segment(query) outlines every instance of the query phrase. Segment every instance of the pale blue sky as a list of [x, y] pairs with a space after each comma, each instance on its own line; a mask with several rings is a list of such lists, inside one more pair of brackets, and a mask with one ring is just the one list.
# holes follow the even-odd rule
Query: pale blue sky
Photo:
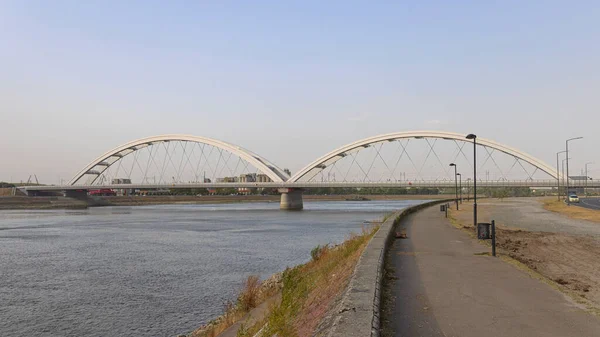
[[294, 171], [333, 148], [361, 138], [387, 132], [421, 129], [471, 132], [523, 150], [552, 164], [566, 137], [583, 136], [587, 138], [573, 145], [573, 167], [578, 171], [585, 161], [596, 161], [600, 176], [600, 159], [596, 145], [600, 140], [600, 1], [416, 1], [412, 2], [304, 1], [167, 1], [0, 1], [0, 6], [0, 147], [0, 180], [23, 180], [33, 173], [49, 184], [69, 178], [92, 159], [111, 148], [136, 138], [165, 133], [186, 133], [220, 139], [244, 146]]

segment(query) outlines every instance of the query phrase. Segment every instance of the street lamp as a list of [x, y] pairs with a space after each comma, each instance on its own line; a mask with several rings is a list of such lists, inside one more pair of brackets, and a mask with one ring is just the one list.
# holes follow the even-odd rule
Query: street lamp
[[462, 177], [461, 173], [456, 173], [456, 174], [459, 178], [459, 190], [460, 195], [459, 200], [462, 205]]
[[[566, 186], [565, 177], [565, 161], [567, 161], [567, 157], [561, 161], [562, 172], [563, 186]], [[567, 198], [568, 196], [568, 194], [566, 190], [565, 194]], [[568, 159], [572, 159], [573, 158], [568, 158]]]
[[586, 163], [585, 164], [585, 178], [586, 180], [584, 190], [584, 195], [587, 196], [587, 184], [589, 179], [588, 176], [588, 164], [594, 164], [594, 162], [588, 162]]
[[557, 152], [557, 157], [556, 161], [557, 167], [557, 197], [560, 202], [560, 195], [561, 197], [560, 188], [560, 180], [559, 161], [559, 154], [567, 152], [565, 151], [559, 151], [561, 152]]
[[448, 166], [453, 166], [455, 171], [455, 195], [456, 209], [459, 210], [458, 197], [458, 192], [457, 175], [457, 167], [455, 163], [452, 163]]
[[477, 136], [474, 134], [468, 134], [465, 139], [473, 140], [474, 150], [474, 158], [473, 162], [474, 162], [473, 168], [474, 172], [473, 174], [474, 198], [473, 210], [474, 220], [474, 226], [476, 229], [477, 225], [477, 214], [476, 183], [476, 168], [477, 164], [476, 157], [476, 140]]

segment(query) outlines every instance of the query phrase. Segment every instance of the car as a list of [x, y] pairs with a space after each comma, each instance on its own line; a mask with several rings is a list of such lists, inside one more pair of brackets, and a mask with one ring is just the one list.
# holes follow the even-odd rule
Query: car
[[577, 195], [573, 194], [571, 194], [570, 196], [569, 194], [568, 200], [569, 202], [574, 203], [578, 203], [579, 201], [579, 197]]

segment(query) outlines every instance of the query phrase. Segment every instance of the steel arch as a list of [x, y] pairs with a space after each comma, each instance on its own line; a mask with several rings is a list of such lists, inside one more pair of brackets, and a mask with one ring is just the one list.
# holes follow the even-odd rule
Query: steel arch
[[[285, 182], [289, 177], [285, 172], [264, 158], [246, 149], [223, 141], [197, 136], [177, 134], [167, 134], [163, 135], [149, 137], [135, 140], [117, 147], [105, 153], [94, 160], [78, 173], [69, 181], [68, 185], [75, 185], [85, 174], [94, 174], [98, 176], [92, 182], [96, 180], [106, 169], [123, 157], [140, 149], [155, 143], [173, 141], [185, 141], [201, 143], [217, 147], [235, 154], [251, 164], [268, 176], [275, 182]], [[112, 157], [116, 157], [120, 158], [110, 163], [105, 162]], [[103, 167], [98, 171], [94, 171], [94, 167]]]
[[[468, 142], [472, 142], [465, 139], [466, 135], [452, 132], [428, 131], [410, 131], [408, 132], [401, 132], [385, 134], [367, 138], [346, 145], [332, 151], [314, 161], [299, 171], [287, 180], [289, 182], [296, 182], [315, 168], [319, 168], [323, 169], [329, 165], [344, 157], [345, 153], [360, 147], [365, 147], [371, 144], [401, 139], [414, 138], [436, 138]], [[494, 141], [481, 138], [477, 138], [477, 144], [483, 146], [492, 148], [527, 162], [542, 171], [557, 179], [558, 173], [554, 168], [540, 160], [526, 153]]]

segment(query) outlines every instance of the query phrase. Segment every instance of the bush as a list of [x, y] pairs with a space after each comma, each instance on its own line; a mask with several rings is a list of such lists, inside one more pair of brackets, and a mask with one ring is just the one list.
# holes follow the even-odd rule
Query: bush
[[316, 247], [311, 250], [311, 257], [313, 261], [317, 261], [318, 260], [326, 253], [329, 248], [329, 246], [327, 245], [322, 245], [324, 246], [318, 245]]
[[241, 293], [238, 298], [238, 302], [240, 309], [244, 311], [248, 311], [253, 308], [257, 306], [258, 298], [260, 287], [260, 281], [258, 275], [250, 275], [247, 279], [243, 289]]

